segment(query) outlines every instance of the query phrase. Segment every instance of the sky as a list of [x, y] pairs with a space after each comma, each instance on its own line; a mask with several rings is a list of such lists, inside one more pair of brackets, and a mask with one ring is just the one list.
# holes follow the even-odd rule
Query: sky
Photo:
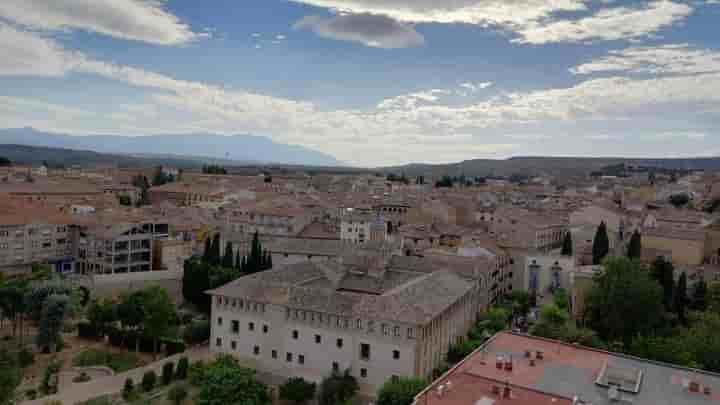
[[323, 151], [350, 165], [369, 167], [415, 162], [442, 163], [477, 158], [505, 158], [513, 156], [587, 156], [676, 157], [720, 155], [720, 0], [204, 0], [1, 0], [0, 15], [0, 128], [30, 127], [59, 133], [138, 135], [191, 133], [254, 134]]

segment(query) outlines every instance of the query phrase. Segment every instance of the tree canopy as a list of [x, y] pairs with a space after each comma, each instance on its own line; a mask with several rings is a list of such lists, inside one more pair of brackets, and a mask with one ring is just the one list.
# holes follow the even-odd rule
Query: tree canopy
[[255, 405], [266, 405], [271, 403], [266, 386], [257, 380], [255, 371], [241, 366], [234, 358], [228, 355], [221, 355], [215, 360], [200, 367], [192, 367], [191, 372], [191, 380], [200, 389], [194, 400], [197, 405], [227, 405], [232, 404]]
[[586, 317], [589, 325], [606, 341], [621, 341], [627, 348], [636, 335], [648, 332], [658, 322], [662, 315], [662, 291], [660, 287], [651, 277], [649, 272], [638, 262], [622, 257], [611, 257], [606, 260], [602, 271], [595, 276], [595, 282], [588, 292], [586, 299]]
[[424, 389], [428, 385], [424, 380], [415, 378], [402, 378], [390, 379], [379, 389], [377, 399], [377, 405], [410, 405], [413, 403], [414, 397]]
[[641, 259], [642, 248], [641, 235], [637, 229], [636, 229], [631, 236], [628, 246], [627, 250], [627, 254], [628, 258], [633, 259]]
[[293, 401], [297, 404], [302, 404], [314, 398], [316, 390], [316, 384], [305, 380], [301, 377], [292, 377], [279, 387], [279, 397], [283, 400]]

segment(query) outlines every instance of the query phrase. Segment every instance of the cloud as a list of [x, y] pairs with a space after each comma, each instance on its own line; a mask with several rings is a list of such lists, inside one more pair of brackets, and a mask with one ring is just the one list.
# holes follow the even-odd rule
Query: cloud
[[389, 49], [413, 47], [424, 44], [424, 37], [408, 24], [400, 22], [386, 16], [369, 14], [342, 14], [330, 17], [307, 16], [295, 23], [294, 29], [309, 30], [324, 38], [360, 43], [369, 47]]
[[646, 7], [617, 7], [611, 2], [603, 2], [604, 7], [593, 14], [577, 17], [578, 13], [589, 13], [586, 0], [458, 0], [448, 1], [426, 0], [292, 0], [297, 2], [328, 9], [338, 14], [364, 14], [381, 15], [403, 23], [431, 23], [450, 24], [459, 23], [500, 28], [518, 35], [514, 42], [528, 44], [541, 44], [555, 42], [579, 42], [593, 40], [631, 40], [650, 35], [687, 17], [694, 10], [689, 5], [668, 0], [651, 1]]
[[72, 54], [65, 51], [54, 41], [26, 32], [18, 30], [8, 25], [0, 24], [0, 71], [0, 75], [58, 76], [64, 75], [71, 63]]
[[[459, 103], [458, 98], [445, 102], [466, 88], [457, 85], [414, 92], [387, 99], [368, 109], [324, 109], [313, 103], [223, 87], [202, 82], [177, 79], [161, 73], [97, 60], [82, 53], [67, 50], [51, 38], [1, 25], [0, 33], [0, 75], [60, 76], [74, 74], [91, 75], [135, 87], [147, 93], [144, 104], [157, 106], [149, 118], [128, 122], [127, 118], [140, 114], [144, 107], [127, 107], [120, 104], [96, 108], [110, 108], [119, 124], [111, 120], [95, 121], [89, 129], [89, 119], [63, 119], [64, 114], [39, 106], [32, 111], [48, 111], [41, 120], [33, 112], [26, 122], [61, 129], [85, 127], [85, 132], [119, 132], [150, 133], [183, 131], [229, 133], [245, 132], [266, 135], [286, 143], [296, 143], [330, 152], [347, 162], [382, 163], [406, 161], [410, 158], [421, 160], [444, 161], [483, 156], [501, 156], [509, 151], [521, 151], [522, 144], [542, 139], [532, 134], [552, 133], [540, 127], [544, 125], [566, 125], [573, 129], [585, 122], [608, 122], [632, 115], [634, 126], [645, 118], [654, 122], [663, 117], [662, 109], [696, 111], [720, 108], [720, 73], [706, 73], [652, 77], [603, 77], [580, 81], [577, 85], [498, 94], [484, 100]], [[4, 102], [7, 111], [2, 122], [18, 123], [25, 116], [12, 112], [27, 109], [16, 101]], [[508, 144], [486, 137], [492, 134], [510, 133]], [[698, 134], [684, 138], [702, 140]], [[468, 138], [458, 134], [478, 134]], [[714, 137], [708, 134], [705, 143]], [[655, 133], [667, 132], [667, 127]]]
[[519, 30], [520, 38], [513, 40], [513, 42], [529, 44], [540, 44], [556, 42], [578, 42], [598, 40], [627, 40], [647, 36], [683, 20], [692, 13], [693, 9], [687, 4], [677, 3], [667, 0], [661, 0], [650, 3], [647, 7], [639, 8], [629, 8], [623, 7], [604, 9], [591, 16], [575, 20], [558, 20], [547, 23], [533, 23]]
[[720, 72], [720, 52], [712, 50], [696, 48], [687, 44], [669, 44], [660, 46], [642, 47], [633, 47], [621, 50], [610, 51], [609, 55], [575, 67], [569, 70], [574, 74], [589, 74], [601, 72], [620, 72], [655, 74], [686, 74], [715, 73]]
[[277, 35], [276, 34], [275, 39], [280, 41], [281, 40], [285, 40], [286, 38], [286, 36], [284, 35]]
[[166, 10], [162, 1], [150, 0], [1, 0], [0, 5], [0, 17], [31, 29], [52, 31], [65, 30], [80, 30], [97, 33], [121, 39], [138, 41], [161, 45], [181, 45], [203, 37], [211, 36], [209, 31], [199, 33], [193, 32], [189, 25], [180, 21], [178, 17]]
[[431, 90], [416, 92], [398, 96], [382, 100], [377, 105], [377, 109], [407, 109], [414, 108], [422, 103], [433, 103], [439, 100], [440, 96], [452, 94], [452, 92], [448, 90], [438, 89], [431, 89]]

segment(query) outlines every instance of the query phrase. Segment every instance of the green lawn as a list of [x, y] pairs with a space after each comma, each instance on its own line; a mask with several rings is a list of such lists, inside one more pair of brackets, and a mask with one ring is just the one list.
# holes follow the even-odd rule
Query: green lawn
[[139, 367], [141, 364], [140, 360], [136, 354], [131, 352], [115, 353], [111, 353], [107, 351], [92, 348], [81, 351], [73, 360], [73, 365], [78, 367], [97, 366], [107, 366], [117, 373], [127, 371]]

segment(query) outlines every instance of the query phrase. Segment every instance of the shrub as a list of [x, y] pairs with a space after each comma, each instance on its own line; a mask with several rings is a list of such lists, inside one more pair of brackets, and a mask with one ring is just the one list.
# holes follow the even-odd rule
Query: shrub
[[123, 399], [127, 400], [132, 397], [132, 396], [134, 392], [134, 382], [132, 378], [127, 378], [124, 385], [122, 393]]
[[201, 343], [207, 341], [210, 337], [210, 324], [209, 320], [197, 320], [190, 323], [185, 329], [184, 334], [184, 338], [188, 343], [192, 344], [196, 344]]
[[34, 363], [34, 354], [30, 351], [24, 348], [19, 352], [18, 353], [18, 363], [20, 367], [24, 368]]
[[81, 374], [77, 376], [75, 376], [72, 380], [73, 382], [78, 383], [86, 382], [91, 380], [91, 377], [85, 372], [81, 372]]
[[423, 379], [407, 378], [390, 379], [378, 390], [377, 401], [377, 405], [408, 405], [413, 403], [414, 397], [426, 387], [427, 383]]
[[125, 334], [120, 329], [114, 328], [112, 328], [108, 330], [108, 337], [109, 343], [113, 346], [120, 347], [123, 345], [123, 341], [125, 337]]
[[148, 353], [154, 353], [154, 341], [152, 337], [146, 336], [139, 336], [140, 341], [140, 345], [139, 347], [141, 352]]
[[77, 324], [78, 330], [78, 337], [86, 339], [97, 339], [100, 335], [99, 331], [95, 326], [88, 322], [81, 322]]
[[144, 374], [141, 383], [143, 390], [147, 392], [151, 390], [155, 387], [157, 381], [157, 377], [155, 372], [151, 370]]
[[25, 393], [26, 398], [30, 400], [33, 400], [37, 398], [37, 390], [35, 389], [28, 389]]
[[174, 364], [172, 362], [168, 362], [163, 365], [161, 378], [162, 382], [163, 385], [167, 385], [171, 383], [173, 379]]
[[293, 401], [296, 403], [304, 403], [311, 399], [315, 396], [316, 388], [316, 384], [307, 381], [300, 377], [292, 377], [279, 387], [279, 399]]
[[187, 357], [183, 357], [179, 359], [176, 370], [175, 375], [176, 379], [180, 380], [184, 380], [186, 377], [187, 379], [189, 362]]
[[185, 387], [181, 386], [175, 386], [169, 390], [167, 395], [167, 399], [171, 401], [177, 405], [181, 404], [187, 397], [188, 393]]
[[161, 339], [161, 342], [165, 344], [165, 349], [167, 356], [171, 356], [178, 353], [184, 352], [186, 349], [186, 345], [182, 340], [176, 339]]

